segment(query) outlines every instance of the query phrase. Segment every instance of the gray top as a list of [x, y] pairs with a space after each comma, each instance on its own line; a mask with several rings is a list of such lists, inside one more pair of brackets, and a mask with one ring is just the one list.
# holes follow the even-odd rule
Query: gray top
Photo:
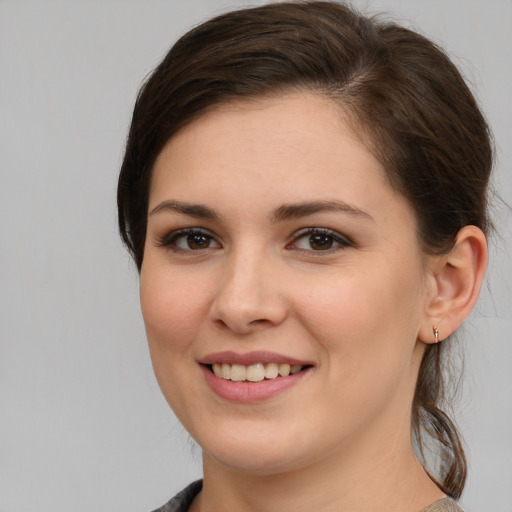
[[[179, 493], [166, 504], [152, 512], [187, 512], [193, 501], [202, 488], [202, 480], [195, 481]], [[463, 511], [452, 498], [446, 497], [425, 508], [421, 512], [463, 512]]]

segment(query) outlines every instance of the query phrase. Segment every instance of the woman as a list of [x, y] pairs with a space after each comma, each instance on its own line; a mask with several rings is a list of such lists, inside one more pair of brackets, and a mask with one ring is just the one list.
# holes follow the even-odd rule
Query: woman
[[[487, 264], [486, 191], [493, 157], [487, 125], [463, 79], [444, 53], [424, 37], [394, 24], [370, 20], [339, 4], [327, 2], [276, 3], [221, 15], [183, 35], [146, 82], [137, 99], [119, 182], [119, 230], [140, 271], [141, 303], [153, 365], [163, 394], [186, 429], [202, 448], [204, 478], [170, 501], [161, 511], [257, 510], [378, 511], [460, 510], [456, 504], [465, 483], [466, 463], [457, 429], [441, 407], [444, 391], [442, 371], [450, 339], [476, 302]], [[433, 442], [438, 458], [433, 467], [424, 459]]]

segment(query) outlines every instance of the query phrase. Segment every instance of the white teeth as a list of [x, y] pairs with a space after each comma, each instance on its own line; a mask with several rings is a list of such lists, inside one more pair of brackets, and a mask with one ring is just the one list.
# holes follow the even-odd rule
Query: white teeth
[[222, 365], [218, 363], [214, 363], [213, 365], [213, 369], [214, 373], [217, 377], [222, 377]]
[[290, 373], [290, 365], [288, 364], [280, 364], [279, 367], [279, 375], [282, 375], [280, 376], [285, 377], [289, 375]]
[[302, 368], [302, 366], [298, 365], [294, 365], [290, 367], [290, 374], [296, 374], [300, 372]]
[[221, 377], [229, 380], [231, 376], [231, 365], [226, 363], [223, 363], [221, 366]]
[[248, 366], [239, 364], [217, 363], [213, 363], [212, 368], [213, 372], [217, 377], [237, 382], [247, 381], [252, 382], [259, 382], [265, 379], [274, 379], [278, 377], [285, 377], [299, 373], [304, 367], [300, 365], [296, 365], [271, 363], [266, 364], [258, 363]]
[[259, 363], [247, 367], [246, 378], [249, 382], [258, 382], [264, 380], [265, 376], [265, 369], [263, 364]]
[[266, 366], [265, 371], [265, 378], [270, 379], [276, 378], [279, 374], [279, 368], [278, 364], [274, 363], [271, 363]]
[[242, 381], [246, 380], [247, 373], [247, 369], [244, 365], [234, 364], [232, 365], [231, 366], [231, 374], [230, 379], [233, 381]]

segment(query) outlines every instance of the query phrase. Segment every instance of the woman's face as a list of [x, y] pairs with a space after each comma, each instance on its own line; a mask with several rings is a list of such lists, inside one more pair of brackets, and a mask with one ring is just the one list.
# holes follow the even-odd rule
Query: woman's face
[[147, 237], [141, 275], [141, 301], [154, 370], [167, 401], [209, 459], [240, 471], [271, 474], [366, 450], [373, 457], [382, 445], [410, 435], [411, 404], [423, 346], [417, 339], [429, 293], [429, 274], [417, 241], [415, 217], [405, 200], [390, 188], [381, 165], [350, 130], [340, 109], [324, 98], [309, 93], [223, 106], [204, 115], [171, 138], [157, 159], [151, 184]]

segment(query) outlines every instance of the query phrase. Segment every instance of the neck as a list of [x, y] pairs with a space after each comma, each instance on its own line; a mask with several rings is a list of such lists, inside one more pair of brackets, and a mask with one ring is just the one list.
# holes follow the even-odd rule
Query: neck
[[396, 433], [390, 437], [379, 437], [382, 441], [372, 446], [365, 442], [363, 452], [360, 444], [340, 448], [339, 453], [334, 452], [329, 456], [299, 469], [272, 474], [250, 474], [226, 467], [207, 455], [203, 455], [204, 477], [203, 491], [194, 504], [193, 511], [210, 512], [221, 510], [233, 510], [279, 512], [283, 510], [329, 512], [335, 511], [352, 512], [378, 512], [391, 509], [395, 512], [416, 512], [445, 496], [428, 476], [415, 458], [409, 437]]

